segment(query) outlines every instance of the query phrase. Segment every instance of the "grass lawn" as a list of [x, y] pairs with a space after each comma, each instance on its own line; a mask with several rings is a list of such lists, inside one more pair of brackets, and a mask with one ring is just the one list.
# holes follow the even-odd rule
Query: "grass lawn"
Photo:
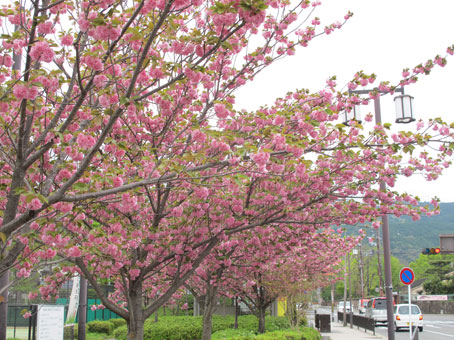
[[8, 340], [13, 339], [21, 339], [27, 340], [28, 338], [28, 327], [16, 327], [15, 333], [14, 331], [14, 327], [8, 327], [7, 330], [7, 338]]

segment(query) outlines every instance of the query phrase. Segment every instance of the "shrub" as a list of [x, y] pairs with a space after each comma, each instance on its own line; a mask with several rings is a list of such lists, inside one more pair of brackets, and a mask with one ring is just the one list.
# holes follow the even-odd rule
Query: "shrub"
[[200, 339], [202, 334], [202, 317], [193, 317], [181, 316], [179, 317], [161, 317], [157, 323], [151, 321], [146, 323], [144, 331], [144, 338], [147, 340], [187, 340]]
[[126, 320], [121, 318], [117, 318], [119, 319], [112, 319], [108, 320], [112, 325], [112, 329], [115, 329], [121, 326], [127, 325], [126, 324]]
[[306, 326], [308, 325], [308, 321], [306, 316], [302, 316], [299, 320], [299, 326]]
[[121, 326], [115, 329], [113, 335], [115, 339], [120, 340], [126, 340], [127, 336], [127, 326], [125, 325], [126, 326]]
[[302, 339], [305, 340], [320, 340], [321, 338], [321, 336], [319, 332], [315, 329], [310, 327], [303, 327], [301, 328], [303, 335]]
[[[144, 340], [189, 340], [200, 339], [202, 334], [202, 317], [182, 316], [162, 316], [157, 323], [150, 319], [146, 321], [144, 329]], [[240, 316], [238, 320], [239, 330], [233, 330], [234, 322], [234, 316], [224, 316], [214, 315], [212, 327], [213, 336], [215, 335], [222, 338], [215, 339], [244, 340], [253, 339], [258, 329], [258, 320], [254, 315]], [[281, 330], [289, 328], [288, 320], [284, 317], [266, 317], [266, 328], [269, 332]], [[120, 326], [114, 330], [114, 335], [117, 340], [126, 340], [127, 334], [127, 326]], [[310, 338], [307, 340], [314, 340]]]
[[212, 335], [212, 340], [320, 340], [321, 338], [320, 334], [314, 329], [305, 327], [300, 330], [295, 330], [289, 329], [270, 332], [258, 335], [239, 329], [238, 330], [220, 331]]
[[269, 332], [263, 334], [257, 335], [254, 340], [302, 340], [303, 338], [302, 332], [301, 332], [297, 330], [281, 330], [277, 331]]
[[245, 339], [248, 339], [248, 337], [252, 339], [257, 335], [253, 331], [245, 329], [239, 329], [241, 328], [237, 329], [225, 329], [217, 331], [212, 334], [212, 340], [231, 340], [236, 338], [237, 337], [241, 337]]
[[64, 328], [64, 338], [65, 340], [70, 339], [77, 339], [78, 337], [78, 324], [73, 324], [75, 325], [65, 325]]
[[111, 334], [113, 327], [111, 322], [107, 321], [92, 321], [87, 323], [87, 328], [88, 332], [98, 333]]

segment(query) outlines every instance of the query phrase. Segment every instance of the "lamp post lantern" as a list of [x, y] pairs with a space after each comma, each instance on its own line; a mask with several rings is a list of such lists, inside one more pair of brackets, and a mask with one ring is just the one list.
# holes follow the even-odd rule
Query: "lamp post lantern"
[[[382, 234], [385, 274], [385, 291], [387, 303], [388, 336], [388, 340], [395, 340], [395, 337], [393, 323], [393, 303], [392, 282], [391, 259], [389, 228], [388, 214], [384, 214], [382, 217]], [[396, 123], [409, 123], [415, 121], [413, 114], [413, 96], [405, 95], [403, 87], [394, 89], [395, 92], [401, 93], [401, 95], [394, 98], [394, 100], [396, 107]], [[375, 124], [379, 125], [382, 124], [380, 102], [380, 95], [377, 95], [374, 99]], [[349, 93], [360, 94], [367, 94], [371, 92], [370, 90], [350, 90]], [[380, 191], [386, 191], [386, 185], [384, 181], [380, 181]], [[360, 112], [356, 107], [352, 110], [355, 115]], [[378, 89], [374, 90], [379, 94], [385, 92]], [[355, 116], [353, 119], [357, 119]]]
[[416, 120], [413, 116], [413, 97], [409, 95], [402, 94], [402, 95], [395, 97], [394, 99], [396, 111], [396, 123], [410, 123]]

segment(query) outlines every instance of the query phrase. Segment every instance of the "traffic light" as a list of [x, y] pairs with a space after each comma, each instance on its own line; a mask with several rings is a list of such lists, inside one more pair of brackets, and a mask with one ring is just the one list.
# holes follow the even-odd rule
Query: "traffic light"
[[440, 248], [426, 248], [422, 250], [422, 254], [427, 255], [435, 255], [440, 253]]

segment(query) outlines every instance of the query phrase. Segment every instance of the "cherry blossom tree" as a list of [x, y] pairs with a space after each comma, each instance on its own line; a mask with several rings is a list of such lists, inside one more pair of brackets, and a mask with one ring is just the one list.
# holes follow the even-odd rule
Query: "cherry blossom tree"
[[[301, 232], [299, 228], [291, 232], [282, 232], [280, 228], [260, 227], [247, 235], [243, 235], [232, 241], [235, 245], [227, 254], [222, 244], [202, 263], [185, 285], [193, 294], [201, 305], [201, 309], [203, 317], [203, 325], [202, 340], [211, 340], [211, 327], [212, 316], [215, 311], [217, 300], [221, 295], [228, 298], [239, 297], [259, 319], [259, 332], [263, 333], [265, 329], [265, 311], [278, 296], [286, 297], [298, 291], [311, 290], [335, 279], [337, 271], [337, 261], [360, 239], [343, 239], [331, 230], [317, 232], [315, 228]], [[282, 228], [288, 227], [282, 224]]]
[[[203, 133], [198, 133], [197, 128], [205, 126], [214, 106], [217, 117], [225, 118], [233, 101], [232, 92], [273, 61], [293, 52], [296, 45], [306, 44], [317, 34], [312, 24], [295, 32], [289, 27], [297, 20], [299, 11], [309, 12], [312, 8], [307, 0], [292, 5], [278, 1], [238, 1], [229, 3], [192, 1], [117, 1], [107, 0], [71, 1], [49, 0], [32, 1], [22, 0], [2, 7], [1, 12], [3, 30], [1, 64], [1, 158], [2, 198], [0, 275], [35, 251], [21, 237], [29, 231], [32, 224], [43, 216], [57, 219], [82, 202], [127, 191], [146, 184], [166, 183], [183, 169], [177, 168], [156, 169], [146, 174], [121, 176], [116, 167], [132, 140], [142, 140], [145, 130], [156, 145], [166, 144], [173, 138], [184, 140], [194, 132], [194, 139], [203, 139]], [[247, 50], [249, 35], [259, 35], [258, 27], [265, 22], [258, 44]], [[173, 136], [160, 138], [175, 125], [183, 126], [187, 126]], [[268, 7], [281, 12], [279, 19], [266, 15]], [[4, 275], [0, 289], [4, 294], [9, 284]], [[233, 64], [237, 56], [244, 57], [244, 63]], [[341, 24], [331, 24], [330, 29], [340, 28]], [[220, 165], [216, 164], [205, 164], [202, 169]], [[191, 166], [184, 171], [201, 170]], [[135, 124], [140, 121], [142, 125], [137, 131]]]
[[[2, 7], [2, 37], [0, 114], [2, 127], [0, 156], [2, 193], [0, 274], [16, 265], [20, 276], [27, 276], [34, 265], [60, 256], [69, 260], [50, 287], [42, 287], [42, 295], [47, 296], [71, 273], [78, 269], [101, 295], [98, 283], [109, 279], [117, 288], [116, 296], [102, 298], [104, 305], [128, 320], [129, 339], [142, 339], [143, 322], [178, 290], [217, 245], [240, 233], [261, 226], [295, 225], [304, 230], [310, 226], [327, 227], [331, 224], [372, 221], [382, 214], [406, 214], [416, 217], [423, 211], [412, 196], [391, 191], [381, 192], [375, 184], [382, 179], [391, 187], [397, 175], [422, 171], [431, 179], [436, 177], [451, 155], [452, 141], [450, 127], [438, 120], [420, 126], [422, 130], [415, 134], [401, 133], [391, 137], [384, 126], [376, 126], [369, 134], [357, 123], [347, 127], [337, 125], [339, 113], [350, 108], [359, 99], [336, 91], [332, 79], [325, 90], [313, 93], [302, 89], [277, 100], [274, 106], [253, 112], [235, 110], [234, 91], [275, 60], [294, 53], [295, 48], [306, 45], [315, 37], [341, 27], [338, 22], [319, 29], [320, 19], [306, 20], [318, 3], [256, 0], [227, 2], [176, 0], [121, 1], [117, 0], [62, 1], [54, 0], [24, 1]], [[444, 65], [445, 59], [437, 56], [434, 61], [417, 67], [403, 77], [402, 84], [412, 83], [418, 74], [428, 72], [436, 64]], [[437, 155], [416, 154], [415, 146], [423, 147], [429, 143], [441, 146]], [[374, 77], [360, 73], [351, 81], [351, 87], [373, 82]], [[407, 164], [401, 153], [413, 151]], [[5, 292], [9, 283], [3, 279], [0, 289]], [[384, 83], [379, 86], [392, 92], [392, 85]]]
[[286, 244], [282, 242], [283, 246], [276, 253], [276, 247], [264, 245], [274, 239], [274, 232], [260, 233], [265, 236], [260, 243], [245, 250], [247, 254], [238, 257], [237, 262], [227, 273], [220, 284], [223, 290], [231, 295], [239, 297], [257, 317], [259, 321], [258, 328], [259, 333], [265, 333], [265, 316], [267, 308], [279, 297], [288, 298], [297, 293], [301, 294], [305, 291], [310, 291], [327, 285], [338, 279], [339, 265], [343, 255], [351, 250], [363, 237], [363, 232], [357, 237], [344, 238], [330, 229], [319, 231], [315, 228], [311, 231], [307, 231], [303, 234], [293, 238], [291, 242]]

